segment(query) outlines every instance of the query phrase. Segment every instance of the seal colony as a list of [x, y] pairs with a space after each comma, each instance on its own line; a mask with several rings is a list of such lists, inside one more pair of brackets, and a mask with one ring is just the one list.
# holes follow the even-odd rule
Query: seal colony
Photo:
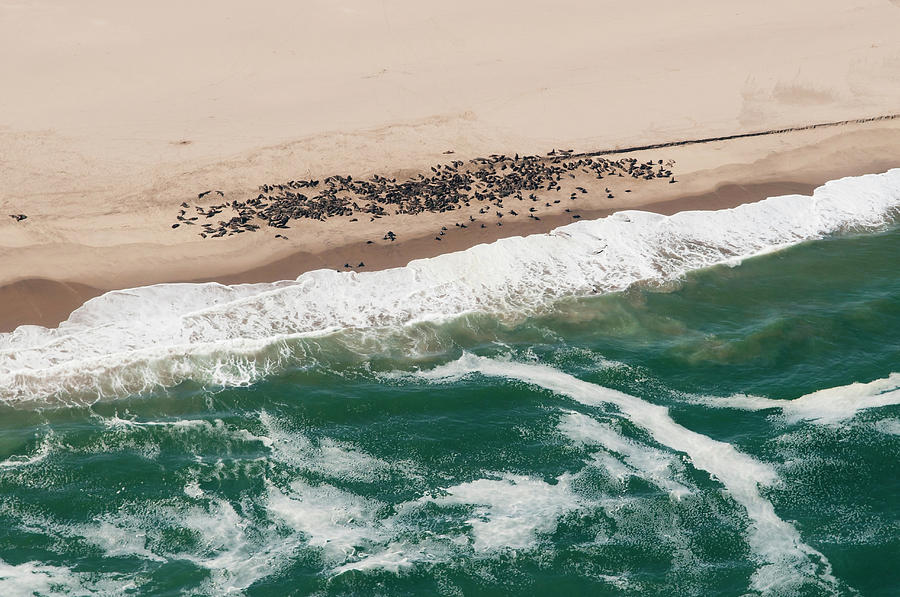
[[[323, 221], [329, 218], [343, 217], [354, 223], [365, 217], [369, 222], [391, 215], [464, 211], [462, 220], [453, 223], [456, 228], [502, 226], [503, 217], [540, 219], [540, 213], [564, 201], [575, 201], [589, 195], [588, 182], [608, 178], [676, 182], [672, 170], [675, 161], [658, 159], [642, 162], [630, 157], [613, 160], [601, 157], [573, 156], [573, 150], [553, 150], [545, 156], [493, 155], [431, 166], [430, 171], [398, 182], [397, 178], [376, 174], [366, 179], [354, 179], [352, 175], [334, 175], [321, 179], [296, 180], [259, 186], [257, 196], [247, 199], [200, 205], [183, 202], [172, 228], [199, 225], [201, 238], [217, 238], [261, 230], [263, 226], [286, 230], [292, 221], [304, 219]], [[208, 197], [225, 197], [225, 192], [208, 190], [197, 194], [197, 201]], [[602, 189], [602, 197], [613, 199], [615, 195], [609, 185]], [[398, 237], [389, 229], [381, 239], [393, 243]], [[442, 226], [434, 238], [440, 242], [449, 228]], [[224, 212], [231, 218], [208, 221]], [[567, 208], [574, 220], [581, 216]], [[288, 239], [286, 235], [278, 233], [275, 238]]]

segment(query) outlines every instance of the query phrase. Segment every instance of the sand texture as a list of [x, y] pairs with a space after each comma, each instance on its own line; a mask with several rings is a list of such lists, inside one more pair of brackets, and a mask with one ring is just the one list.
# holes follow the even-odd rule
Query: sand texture
[[[740, 3], [644, 2], [630, 8], [613, 2], [422, 3], [410, 2], [159, 2], [140, 6], [103, 0], [78, 3], [30, 1], [0, 3], [0, 128], [0, 330], [26, 323], [55, 324], [87, 298], [106, 290], [161, 282], [211, 280], [238, 282], [291, 278], [315, 267], [380, 269], [506, 236], [543, 232], [578, 217], [596, 218], [618, 209], [716, 209], [777, 194], [809, 191], [828, 180], [900, 167], [900, 119], [886, 118], [900, 112], [900, 5], [884, 1], [816, 1]], [[566, 180], [564, 189], [538, 192], [537, 220], [505, 214], [500, 227], [477, 209], [395, 215], [292, 220], [287, 229], [270, 228], [218, 238], [200, 238], [197, 223], [173, 226], [180, 211], [257, 197], [261, 185], [347, 174], [359, 180], [378, 175], [404, 180], [428, 174], [433, 166], [498, 154], [545, 155], [554, 148], [586, 153], [766, 131], [783, 132], [609, 155], [608, 159], [672, 160], [676, 180]], [[811, 124], [845, 122], [801, 131]], [[570, 200], [575, 185], [587, 190]], [[475, 217], [479, 225], [458, 228]]]

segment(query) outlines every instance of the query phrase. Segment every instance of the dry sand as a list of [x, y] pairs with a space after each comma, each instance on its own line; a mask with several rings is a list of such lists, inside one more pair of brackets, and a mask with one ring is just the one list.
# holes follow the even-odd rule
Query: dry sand
[[[886, 1], [817, 1], [733, 3], [647, 1], [631, 7], [611, 2], [517, 2], [514, 6], [463, 1], [438, 6], [419, 2], [158, 2], [135, 8], [130, 2], [0, 1], [0, 80], [5, 90], [0, 103], [0, 331], [25, 323], [54, 324], [87, 298], [105, 290], [168, 281], [207, 280], [238, 282], [291, 278], [306, 270], [364, 261], [367, 269], [387, 267], [509, 235], [540, 232], [572, 220], [558, 206], [533, 221], [461, 231], [453, 228], [461, 213], [400, 216], [351, 224], [345, 219], [300, 222], [287, 231], [268, 231], [203, 241], [189, 228], [170, 229], [180, 203], [207, 189], [223, 189], [229, 199], [251, 197], [259, 184], [335, 174], [410, 176], [438, 163], [496, 153], [543, 153], [556, 146], [589, 151], [865, 118], [900, 112], [900, 5]], [[650, 183], [610, 201], [595, 191], [578, 204], [584, 218], [632, 207], [668, 212], [688, 208], [718, 208], [787, 192], [806, 192], [830, 179], [900, 167], [900, 119], [637, 152], [637, 159], [674, 159], [678, 185]], [[389, 228], [400, 237], [393, 245], [379, 240]], [[451, 229], [443, 241], [433, 241], [441, 224]], [[30, 216], [20, 223], [4, 216], [15, 212]]]

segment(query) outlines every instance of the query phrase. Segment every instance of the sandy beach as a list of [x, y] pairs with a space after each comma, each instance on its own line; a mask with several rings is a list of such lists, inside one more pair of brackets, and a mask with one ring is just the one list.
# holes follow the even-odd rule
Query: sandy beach
[[432, 595], [477, 597], [499, 595], [900, 595], [900, 458], [900, 0], [592, 1], [237, 0], [0, 0], [0, 597], [66, 595]]
[[[572, 221], [635, 208], [668, 213], [686, 209], [721, 209], [775, 195], [810, 192], [825, 181], [900, 167], [900, 118], [883, 118], [899, 113], [900, 7], [893, 2], [763, 2], [738, 7], [650, 2], [631, 12], [601, 3], [517, 4], [517, 11], [464, 2], [427, 12], [413, 2], [292, 4], [287, 2], [198, 4], [185, 8], [167, 2], [139, 9], [101, 0], [73, 8], [61, 2], [37, 1], [0, 4], [0, 53], [16, 59], [0, 62], [0, 77], [13, 92], [0, 99], [0, 332], [25, 324], [56, 325], [85, 300], [108, 290], [175, 281], [255, 282], [288, 279], [317, 268], [376, 270], [510, 236], [544, 232]], [[577, 202], [539, 201], [539, 220], [505, 215], [500, 226], [457, 228], [472, 212], [388, 214], [378, 219], [292, 220], [286, 230], [271, 228], [220, 238], [201, 238], [192, 226], [172, 227], [184, 201], [193, 207], [204, 190], [222, 190], [223, 201], [247, 201], [262, 185], [341, 175], [411, 179], [440, 165], [498, 154], [542, 155], [559, 148], [584, 153], [840, 122], [845, 124], [617, 154], [608, 158], [674, 162], [675, 185], [665, 180], [588, 181]], [[297, 28], [290, 36], [276, 32], [282, 26]], [[714, 56], [701, 48], [721, 48]]]

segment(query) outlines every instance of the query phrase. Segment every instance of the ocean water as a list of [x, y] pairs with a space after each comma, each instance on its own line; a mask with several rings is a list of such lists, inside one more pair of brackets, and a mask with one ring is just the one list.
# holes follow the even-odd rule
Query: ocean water
[[0, 595], [886, 595], [900, 591], [900, 169], [832, 182], [808, 196], [778, 197], [730, 210], [661, 216], [634, 211], [560, 228], [550, 234], [505, 240], [380, 273], [311, 272], [294, 281], [246, 286], [166, 285], [114, 292], [89, 302], [56, 330], [27, 326], [0, 336]]

